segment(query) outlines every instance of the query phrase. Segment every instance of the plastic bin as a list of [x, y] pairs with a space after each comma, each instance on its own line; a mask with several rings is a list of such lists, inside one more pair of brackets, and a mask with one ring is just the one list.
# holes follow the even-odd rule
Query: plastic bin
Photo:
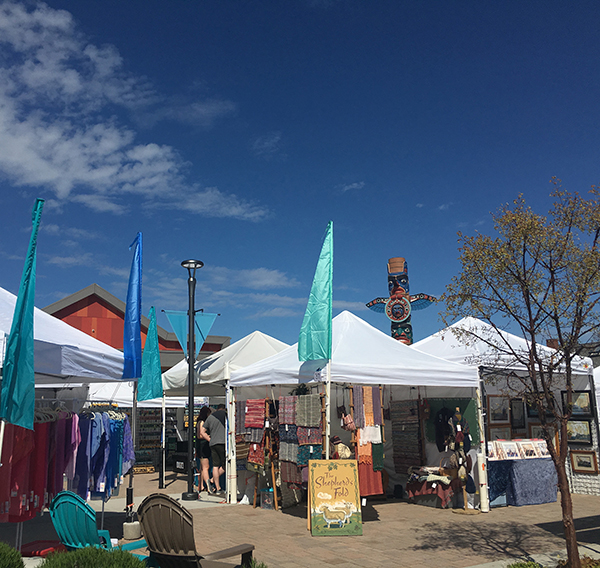
[[274, 493], [272, 488], [261, 489], [261, 509], [274, 509]]

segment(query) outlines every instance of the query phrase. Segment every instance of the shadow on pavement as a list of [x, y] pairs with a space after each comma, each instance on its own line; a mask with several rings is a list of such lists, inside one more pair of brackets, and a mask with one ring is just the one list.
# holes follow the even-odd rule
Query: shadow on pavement
[[[282, 509], [282, 513], [299, 518], [307, 519], [307, 503], [303, 502], [298, 505], [284, 509]], [[372, 504], [368, 503], [366, 507], [362, 507], [362, 518], [363, 522], [380, 521], [379, 514]]]
[[[600, 544], [600, 515], [596, 515], [580, 518], [574, 520], [578, 543], [595, 544]], [[541, 523], [535, 525], [559, 537], [564, 537], [563, 525], [562, 521], [557, 521], [553, 522]]]
[[429, 551], [442, 550], [470, 551], [480, 556], [497, 558], [511, 558], [528, 555], [534, 550], [542, 550], [547, 539], [545, 533], [535, 526], [518, 523], [474, 523], [466, 522], [457, 516], [456, 521], [453, 525], [434, 523], [428, 523], [420, 527], [415, 528], [416, 536], [423, 544], [415, 546], [413, 550]]

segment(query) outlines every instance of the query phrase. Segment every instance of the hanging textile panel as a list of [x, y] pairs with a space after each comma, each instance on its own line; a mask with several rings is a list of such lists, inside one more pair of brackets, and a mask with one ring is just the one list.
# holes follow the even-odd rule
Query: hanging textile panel
[[406, 474], [409, 467], [417, 465], [423, 465], [422, 460], [418, 405], [418, 401], [414, 400], [408, 400], [406, 401], [391, 401], [390, 405], [392, 428], [393, 459], [396, 473], [401, 474]]
[[313, 427], [318, 427], [321, 423], [321, 415], [322, 411], [321, 396], [318, 394], [299, 396], [296, 407], [296, 423], [298, 426]]

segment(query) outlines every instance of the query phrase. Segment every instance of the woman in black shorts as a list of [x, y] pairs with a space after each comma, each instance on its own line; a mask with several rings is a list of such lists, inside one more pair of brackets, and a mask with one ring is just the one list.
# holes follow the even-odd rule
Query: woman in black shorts
[[211, 413], [210, 407], [205, 406], [200, 409], [196, 427], [196, 457], [199, 462], [199, 468], [201, 471], [199, 482], [199, 492], [206, 490], [210, 493], [213, 493], [209, 472], [209, 460], [211, 455], [211, 451], [209, 441], [203, 438], [201, 434], [201, 428], [207, 418]]

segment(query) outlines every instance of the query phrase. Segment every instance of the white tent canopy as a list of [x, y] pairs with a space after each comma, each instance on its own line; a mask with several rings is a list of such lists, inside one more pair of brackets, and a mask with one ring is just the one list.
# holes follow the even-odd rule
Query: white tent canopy
[[[491, 325], [476, 318], [466, 317], [452, 325], [412, 345], [412, 349], [442, 358], [456, 363], [495, 368], [502, 370], [519, 371], [525, 371], [526, 367], [518, 359], [524, 359], [529, 349], [529, 343], [523, 338], [504, 331], [497, 332]], [[591, 359], [576, 356], [571, 365], [573, 374], [588, 376], [591, 372], [593, 365]], [[549, 361], [556, 356], [556, 350], [542, 345], [538, 345], [538, 351], [543, 359]], [[461, 340], [456, 334], [457, 329], [477, 336], [470, 335], [467, 342]], [[496, 344], [500, 348], [493, 348]]]
[[[55, 385], [64, 381], [72, 382], [121, 381], [123, 370], [123, 353], [101, 342], [37, 308], [34, 308], [34, 358], [35, 380], [37, 385], [51, 383]], [[2, 355], [0, 365], [3, 364], [6, 340], [10, 332], [17, 297], [0, 287], [0, 351]]]
[[[214, 354], [195, 363], [195, 385], [213, 385], [217, 384], [223, 386], [229, 378], [226, 371], [232, 372], [262, 360], [280, 352], [288, 347], [289, 345], [259, 331], [254, 332]], [[184, 359], [162, 375], [164, 389], [169, 395], [178, 393], [186, 394], [188, 381], [188, 361]]]
[[[336, 383], [371, 384], [382, 385], [387, 384], [417, 386], [442, 386], [478, 388], [478, 370], [414, 350], [373, 327], [347, 310], [333, 318], [331, 372], [331, 381]], [[327, 361], [317, 361], [299, 362], [296, 343], [277, 354], [252, 365], [231, 373], [230, 386], [235, 387], [250, 387], [264, 385], [294, 384], [313, 381], [315, 372], [324, 367]]]

